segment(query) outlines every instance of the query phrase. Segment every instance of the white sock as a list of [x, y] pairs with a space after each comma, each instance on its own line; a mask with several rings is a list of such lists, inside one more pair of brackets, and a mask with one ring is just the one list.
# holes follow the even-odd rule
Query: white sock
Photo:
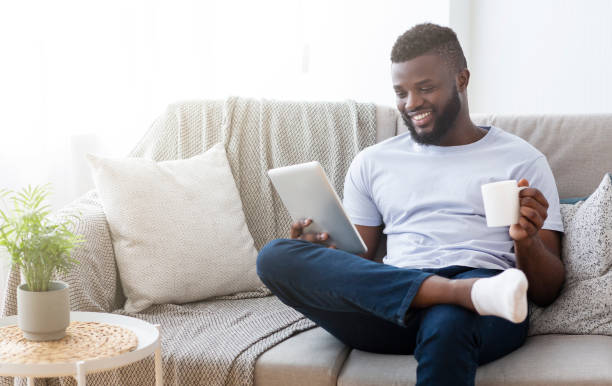
[[516, 323], [524, 321], [527, 315], [527, 289], [528, 285], [527, 278], [520, 269], [510, 268], [495, 276], [477, 280], [473, 285], [471, 292], [471, 299], [478, 314], [483, 315], [493, 315], [501, 317]]

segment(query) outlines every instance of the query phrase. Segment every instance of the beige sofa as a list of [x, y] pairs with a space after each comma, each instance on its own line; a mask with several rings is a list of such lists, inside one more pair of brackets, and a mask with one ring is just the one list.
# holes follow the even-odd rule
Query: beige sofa
[[[320, 328], [313, 328], [292, 336], [264, 352], [255, 362], [254, 379], [256, 385], [385, 385], [414, 384], [416, 380], [416, 362], [413, 356], [381, 355], [351, 349]], [[476, 123], [484, 125], [495, 125], [523, 137], [546, 154], [554, 172], [561, 198], [586, 196], [596, 188], [604, 173], [612, 171], [612, 114], [573, 116], [554, 115], [532, 116], [504, 116], [482, 115], [473, 117]], [[612, 385], [612, 336], [543, 335], [530, 337], [522, 348], [501, 359], [479, 368], [477, 375], [477, 385]], [[97, 279], [90, 283], [74, 284], [73, 305], [75, 300], [81, 305], [76, 308], [91, 311], [114, 311], [121, 307], [124, 298], [116, 276], [110, 239], [106, 238], [90, 252], [96, 257], [81, 264], [99, 265], [90, 268]], [[406, 130], [393, 107], [376, 106], [376, 140], [380, 141]], [[148, 363], [139, 374], [136, 368], [127, 370], [143, 378], [141, 384], [149, 384], [152, 363]], [[90, 204], [101, 233], [108, 232], [98, 205]], [[195, 371], [192, 366], [201, 367], [201, 362], [187, 362], [181, 371]], [[184, 384], [179, 382], [165, 369], [169, 384]], [[181, 359], [176, 356], [163, 358], [165, 362], [178, 363]], [[101, 378], [91, 384], [111, 384], [110, 378]], [[197, 384], [207, 385], [206, 378], [194, 378]], [[103, 302], [91, 302], [93, 298], [103, 298]], [[112, 381], [112, 384], [126, 384], [126, 381]], [[181, 346], [183, 342], [172, 342], [172, 346]], [[169, 122], [168, 127], [175, 127], [175, 123]], [[113, 271], [112, 275], [100, 274]], [[207, 119], [216, 118], [213, 113]], [[108, 266], [101, 269], [103, 262]], [[173, 348], [167, 347], [166, 354]]]
[[[417, 363], [413, 356], [375, 354], [351, 349], [320, 328], [316, 328], [299, 334], [270, 349], [257, 360], [255, 371], [255, 381], [257, 385], [330, 385], [355, 386], [378, 385], [407, 385], [415, 383]], [[561, 198], [582, 197], [594, 191], [605, 173], [612, 171], [612, 114], [596, 115], [477, 115], [472, 117], [476, 124], [497, 126], [524, 138], [547, 156], [556, 179]], [[542, 335], [528, 338], [524, 346], [505, 357], [481, 367], [477, 370], [476, 385], [612, 385], [612, 337], [597, 335]], [[406, 130], [394, 109], [379, 107], [377, 115], [378, 141]]]

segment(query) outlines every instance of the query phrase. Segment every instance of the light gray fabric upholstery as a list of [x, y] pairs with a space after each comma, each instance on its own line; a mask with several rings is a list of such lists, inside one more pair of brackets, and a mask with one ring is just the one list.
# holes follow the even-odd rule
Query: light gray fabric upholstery
[[[476, 385], [483, 386], [493, 385], [538, 386], [612, 385], [612, 336], [545, 335], [528, 338], [524, 346], [504, 357], [480, 367], [477, 372]], [[346, 361], [339, 378], [338, 386], [362, 386], [413, 385], [416, 381], [416, 369], [417, 363], [413, 356], [387, 355], [375, 354], [353, 350]]]
[[255, 384], [266, 386], [284, 386], [288, 385], [301, 386], [324, 385], [330, 386], [335, 385], [342, 366], [349, 353], [350, 349], [330, 334], [321, 328], [316, 328], [301, 333], [269, 350], [258, 359], [255, 369]]
[[377, 105], [376, 108], [376, 143], [380, 142], [385, 139], [389, 138], [395, 135], [397, 131], [397, 126], [398, 114], [395, 108], [384, 106]]
[[222, 102], [216, 101], [193, 101], [179, 103], [169, 106], [165, 114], [158, 118], [150, 130], [131, 153], [131, 156], [152, 158], [156, 161], [191, 158], [219, 142], [223, 142], [236, 184], [240, 194], [248, 227], [258, 250], [271, 239], [287, 236], [291, 219], [268, 179], [266, 171], [271, 168], [316, 160], [320, 162], [337, 192], [342, 196], [345, 173], [354, 156], [364, 147], [374, 144], [376, 139], [376, 105], [351, 101], [339, 102], [293, 102], [231, 97]]

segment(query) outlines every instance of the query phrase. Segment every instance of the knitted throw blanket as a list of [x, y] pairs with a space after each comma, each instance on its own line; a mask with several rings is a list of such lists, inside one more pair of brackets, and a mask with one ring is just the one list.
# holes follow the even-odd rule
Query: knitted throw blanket
[[[149, 158], [157, 161], [188, 158], [201, 153], [216, 143], [223, 141], [241, 198], [248, 226], [258, 249], [274, 238], [287, 237], [291, 219], [268, 181], [266, 171], [271, 168], [316, 160], [321, 163], [340, 196], [346, 171], [357, 151], [375, 143], [376, 121], [374, 104], [360, 104], [350, 101], [339, 103], [304, 103], [246, 99], [233, 97], [222, 101], [196, 101], [171, 105], [155, 122], [130, 155]], [[93, 190], [59, 212], [60, 217], [79, 211], [82, 217], [75, 230], [86, 238], [86, 244], [74, 253], [79, 262], [67, 275], [57, 278], [71, 285], [71, 306], [73, 310], [111, 312], [128, 315], [161, 325], [164, 385], [252, 385], [256, 359], [268, 349], [287, 338], [315, 325], [299, 313], [283, 304], [264, 287], [257, 291], [181, 305], [156, 305], [138, 314], [129, 314], [122, 310], [125, 299], [121, 293], [108, 225], [97, 193]], [[153, 359], [149, 358], [118, 370], [88, 375], [87, 383], [97, 385], [149, 385], [154, 383]], [[1, 312], [3, 316], [16, 314], [16, 288], [19, 283], [19, 271], [11, 270]], [[74, 384], [69, 378], [47, 379], [48, 384]], [[2, 384], [12, 384], [10, 379], [4, 378]]]
[[375, 143], [376, 127], [376, 109], [374, 104], [360, 104], [350, 101], [339, 103], [328, 103], [288, 102], [247, 99], [232, 97], [224, 101], [198, 101], [171, 105], [165, 114], [156, 121], [145, 137], [132, 152], [133, 156], [150, 158], [159, 161], [163, 160], [188, 158], [201, 153], [220, 141], [224, 142], [236, 184], [240, 193], [248, 227], [258, 250], [271, 239], [287, 236], [290, 222], [289, 216], [270, 183], [266, 173], [267, 169], [316, 160], [320, 162], [337, 192], [342, 197], [344, 178], [351, 161], [360, 150]]

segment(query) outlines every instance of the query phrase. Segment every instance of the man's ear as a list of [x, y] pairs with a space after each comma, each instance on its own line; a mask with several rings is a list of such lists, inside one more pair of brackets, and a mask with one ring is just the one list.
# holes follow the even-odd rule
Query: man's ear
[[456, 81], [457, 91], [462, 92], [466, 90], [469, 82], [470, 74], [469, 69], [465, 68], [456, 74]]

